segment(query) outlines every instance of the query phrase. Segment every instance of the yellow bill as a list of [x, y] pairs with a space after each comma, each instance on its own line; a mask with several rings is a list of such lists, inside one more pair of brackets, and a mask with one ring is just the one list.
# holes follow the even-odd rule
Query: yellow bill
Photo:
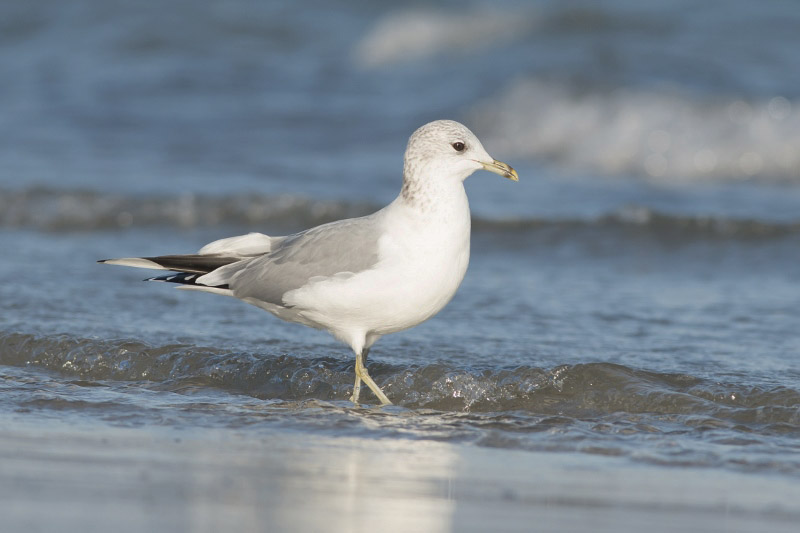
[[481, 162], [481, 164], [485, 170], [495, 173], [513, 181], [518, 181], [519, 178], [516, 170], [509, 165], [501, 161], [493, 160], [491, 163]]

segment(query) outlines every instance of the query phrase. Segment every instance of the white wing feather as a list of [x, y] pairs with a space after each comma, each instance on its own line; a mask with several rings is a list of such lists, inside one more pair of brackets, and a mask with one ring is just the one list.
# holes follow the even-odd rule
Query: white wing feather
[[198, 253], [202, 255], [208, 255], [217, 254], [232, 257], [251, 257], [265, 254], [271, 251], [274, 244], [284, 238], [282, 237], [272, 237], [256, 232], [244, 235], [221, 239], [210, 243], [202, 247]]

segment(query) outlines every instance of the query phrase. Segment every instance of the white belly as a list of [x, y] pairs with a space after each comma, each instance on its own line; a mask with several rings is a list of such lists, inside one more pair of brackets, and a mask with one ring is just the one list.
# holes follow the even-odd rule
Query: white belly
[[[301, 321], [329, 331], [343, 340], [352, 338], [355, 333], [375, 337], [413, 327], [438, 313], [452, 298], [464, 277], [469, 261], [469, 213], [467, 205], [466, 216], [438, 223], [427, 220], [399, 220], [393, 227], [398, 230], [388, 232], [380, 241], [380, 259], [373, 269], [354, 274], [346, 273], [311, 283], [284, 296], [284, 302], [292, 307]], [[425, 232], [416, 231], [419, 227], [408, 227], [425, 225]]]

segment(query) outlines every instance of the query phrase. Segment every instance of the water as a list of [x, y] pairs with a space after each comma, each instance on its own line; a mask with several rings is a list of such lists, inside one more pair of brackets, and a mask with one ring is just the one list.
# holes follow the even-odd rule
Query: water
[[[552, 2], [454, 3], [397, 8], [354, 1], [307, 3], [173, 2], [148, 5], [87, 1], [0, 4], [0, 245], [0, 376], [0, 493], [13, 528], [89, 531], [88, 515], [122, 530], [214, 529], [229, 522], [253, 531], [266, 522], [359, 531], [354, 501], [372, 506], [375, 521], [390, 515], [397, 530], [486, 530], [493, 516], [511, 530], [527, 530], [531, 518], [560, 529], [640, 530], [643, 523], [717, 530], [790, 530], [800, 516], [800, 321], [800, 89], [800, 13], [791, 2], [607, 3]], [[404, 144], [417, 125], [445, 116], [466, 122], [492, 154], [519, 169], [519, 184], [479, 172], [466, 182], [474, 216], [471, 267], [455, 299], [437, 317], [411, 330], [381, 339], [370, 354], [370, 372], [397, 406], [352, 408], [353, 357], [326, 333], [283, 322], [241, 302], [139, 282], [148, 273], [96, 265], [102, 257], [192, 252], [211, 240], [250, 231], [283, 234], [335, 219], [369, 213], [397, 194]]]

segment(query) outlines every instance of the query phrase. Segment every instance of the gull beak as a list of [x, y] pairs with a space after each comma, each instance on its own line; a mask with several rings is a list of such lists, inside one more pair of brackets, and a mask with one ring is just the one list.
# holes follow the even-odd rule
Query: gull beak
[[505, 178], [515, 181], [519, 180], [516, 170], [502, 161], [494, 160], [491, 163], [479, 162], [485, 170], [495, 173]]

